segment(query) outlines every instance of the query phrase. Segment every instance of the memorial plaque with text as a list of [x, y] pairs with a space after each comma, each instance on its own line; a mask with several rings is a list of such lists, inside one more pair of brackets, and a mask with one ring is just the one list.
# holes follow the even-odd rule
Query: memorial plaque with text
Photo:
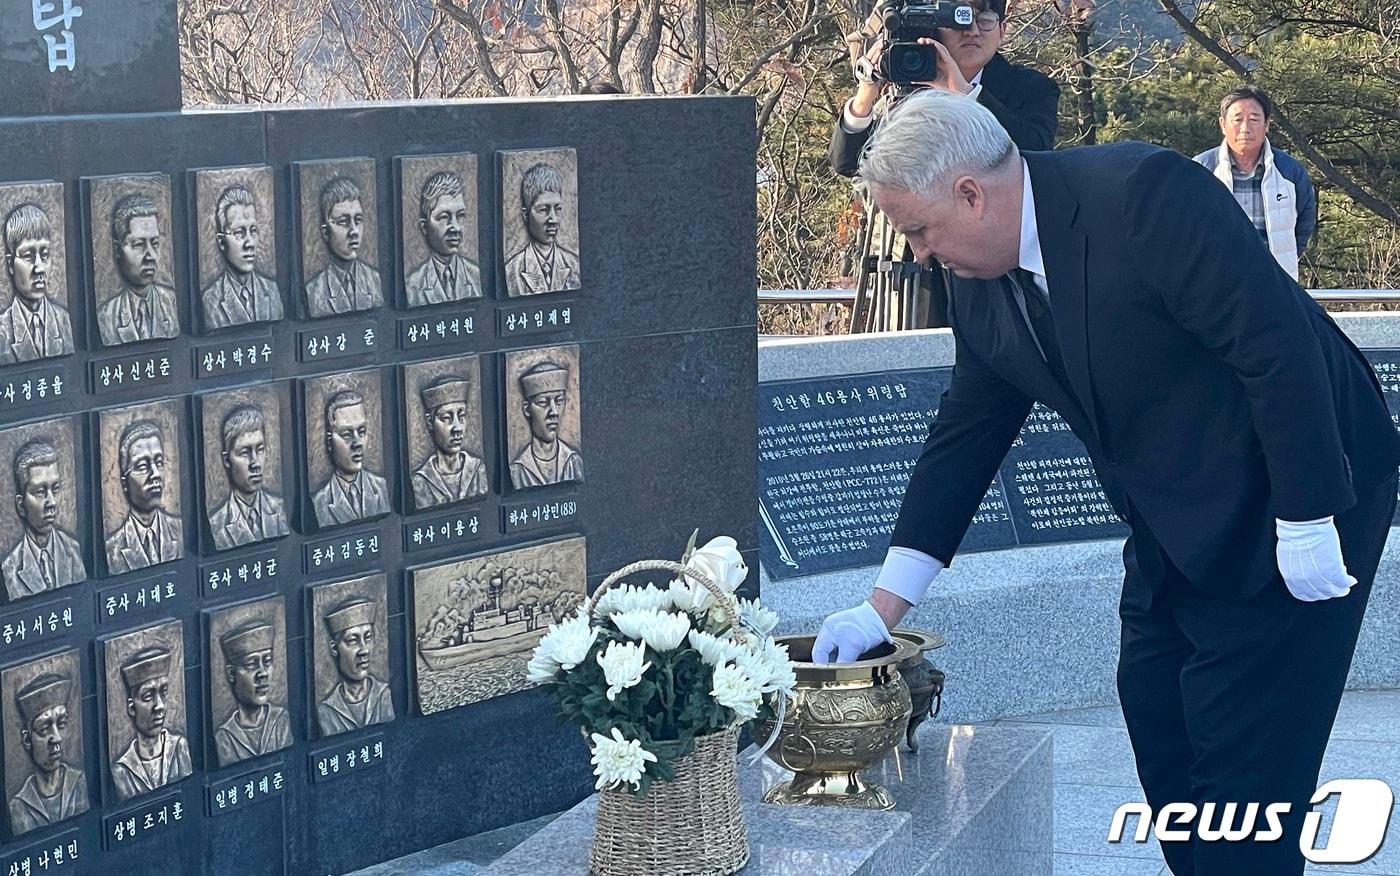
[[[771, 577], [780, 579], [882, 562], [910, 476], [951, 375], [950, 367], [942, 367], [767, 383], [760, 386], [759, 429], [760, 556]], [[993, 550], [1019, 545], [1118, 537], [1127, 533], [1100, 490], [1085, 448], [1056, 413], [1037, 404], [992, 482], [958, 550], [962, 552]]]

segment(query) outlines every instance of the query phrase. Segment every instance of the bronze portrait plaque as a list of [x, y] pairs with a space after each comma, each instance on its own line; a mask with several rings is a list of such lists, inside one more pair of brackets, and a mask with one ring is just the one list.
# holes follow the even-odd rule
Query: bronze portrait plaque
[[532, 650], [551, 624], [564, 621], [583, 601], [586, 591], [586, 563], [585, 538], [572, 538], [410, 570], [415, 630], [415, 664], [417, 697], [421, 713], [432, 713], [519, 691], [527, 686], [526, 669]]
[[363, 159], [299, 162], [295, 164], [298, 187], [301, 241], [301, 273], [306, 311], [311, 318], [327, 317], [377, 308], [383, 304], [379, 264], [375, 160]]
[[5, 790], [11, 834], [15, 837], [80, 815], [90, 809], [87, 782], [83, 771], [84, 747], [82, 712], [82, 678], [78, 652], [71, 649], [0, 670], [0, 715], [3, 719]]
[[325, 528], [377, 517], [392, 511], [388, 485], [383, 475], [384, 465], [381, 382], [379, 370], [365, 369], [302, 380], [307, 473], [312, 496], [312, 506], [318, 527]]
[[403, 274], [406, 302], [409, 308], [480, 298], [482, 291], [478, 254], [477, 191], [477, 157], [471, 153], [420, 156], [406, 156], [398, 159], [401, 198], [400, 211]]
[[192, 763], [186, 733], [185, 657], [182, 621], [171, 620], [105, 640], [103, 645], [109, 768], [118, 799], [124, 801], [159, 789], [191, 775]]
[[483, 452], [481, 406], [480, 361], [475, 355], [403, 365], [401, 370], [402, 378], [403, 422], [405, 430], [410, 489], [414, 508], [421, 510], [481, 498], [490, 490]]
[[27, 362], [73, 354], [74, 346], [71, 320], [63, 185], [55, 181], [0, 185], [0, 217], [5, 269], [4, 295], [0, 300], [4, 309], [0, 317], [0, 365]]
[[181, 473], [180, 444], [184, 426], [183, 399], [165, 400], [101, 411], [98, 417], [102, 517], [108, 573], [117, 575], [180, 559], [184, 554], [184, 539], [181, 512]]
[[283, 319], [282, 296], [277, 282], [276, 213], [272, 167], [250, 166], [194, 171], [196, 243], [200, 308], [205, 331]]
[[4, 550], [0, 571], [8, 599], [12, 601], [81, 582], [87, 579], [86, 553], [79, 539], [78, 518], [82, 487], [86, 482], [86, 454], [80, 452], [80, 432], [75, 419], [69, 416], [0, 430], [0, 454], [11, 474], [13, 514], [0, 514], [0, 549]]
[[204, 510], [215, 550], [222, 551], [286, 536], [290, 532], [284, 500], [284, 458], [282, 453], [281, 398], [277, 384], [258, 385], [204, 395], [199, 398], [203, 471]]
[[318, 728], [323, 737], [352, 731], [393, 720], [395, 716], [388, 653], [390, 647], [387, 602], [387, 578], [381, 573], [312, 587], [310, 614], [313, 682]]
[[504, 353], [505, 390], [503, 411], [510, 482], [516, 490], [582, 480], [579, 348], [576, 344], [527, 350]]
[[182, 330], [174, 278], [173, 249], [175, 237], [172, 224], [170, 179], [165, 173], [92, 178], [88, 180], [90, 201], [92, 268], [98, 314], [97, 319], [101, 344], [111, 346], [177, 336]]
[[577, 158], [574, 149], [548, 149], [499, 152], [501, 169], [503, 270], [508, 297], [514, 297], [579, 289], [581, 285], [579, 251]]
[[211, 723], [218, 763], [222, 767], [284, 749], [292, 744], [291, 722], [287, 706], [288, 696], [285, 609], [283, 598], [278, 596], [208, 612], [208, 662]]

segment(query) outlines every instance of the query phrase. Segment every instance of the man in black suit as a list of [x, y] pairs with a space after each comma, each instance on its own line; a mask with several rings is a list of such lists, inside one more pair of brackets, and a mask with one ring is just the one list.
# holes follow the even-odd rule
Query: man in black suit
[[1126, 543], [1118, 690], [1148, 802], [1157, 811], [1170, 802], [1239, 804], [1238, 825], [1248, 803], [1290, 803], [1280, 842], [1163, 842], [1166, 859], [1175, 874], [1301, 874], [1304, 863], [1297, 844], [1395, 506], [1400, 444], [1370, 366], [1328, 316], [1279, 266], [1230, 195], [1210, 174], [1177, 154], [1137, 142], [1022, 155], [990, 112], [967, 99], [931, 91], [904, 100], [878, 132], [860, 166], [874, 198], [921, 259], [938, 258], [955, 276], [950, 307], [957, 353], [953, 379], [911, 478], [889, 552], [869, 601], [825, 620], [813, 658], [848, 660], [882, 640], [952, 558], [986, 489], [1036, 399], [1058, 411], [1088, 448], [1105, 492], [1133, 533]]
[[[933, 46], [938, 53], [938, 79], [918, 85], [971, 96], [990, 110], [1022, 150], [1047, 150], [1053, 147], [1058, 120], [1059, 86], [1047, 76], [1029, 68], [1009, 62], [998, 53], [1006, 33], [1005, 0], [980, 0], [971, 4], [975, 13], [974, 25], [968, 29], [941, 28], [937, 41], [920, 40]], [[828, 159], [836, 172], [844, 176], [855, 176], [861, 152], [879, 123], [873, 112], [890, 85], [878, 75], [879, 60], [885, 44], [881, 36], [864, 51], [869, 34], [858, 30], [846, 37], [857, 81], [857, 91], [846, 103], [832, 133]], [[941, 270], [924, 271], [920, 279], [929, 297], [928, 325], [947, 326], [947, 281]], [[873, 34], [881, 27], [877, 14], [867, 26]], [[913, 259], [906, 246], [903, 257], [907, 262]]]

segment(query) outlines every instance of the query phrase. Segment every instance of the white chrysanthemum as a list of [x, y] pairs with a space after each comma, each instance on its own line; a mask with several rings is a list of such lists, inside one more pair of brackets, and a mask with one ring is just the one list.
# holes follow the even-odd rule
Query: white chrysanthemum
[[703, 616], [714, 603], [714, 598], [708, 588], [701, 584], [688, 579], [682, 580], [677, 579], [670, 584], [668, 593], [675, 608], [681, 611]]
[[585, 660], [598, 634], [598, 629], [590, 625], [588, 617], [580, 612], [561, 624], [551, 625], [547, 634], [541, 639], [534, 652], [534, 657], [551, 659], [566, 671], [572, 669]]
[[717, 536], [693, 552], [686, 564], [685, 568], [703, 574], [724, 591], [732, 593], [747, 579], [748, 571], [737, 548], [737, 543], [733, 538], [726, 536]]
[[712, 666], [718, 666], [724, 663], [735, 661], [743, 650], [742, 646], [726, 638], [721, 638], [697, 629], [692, 629], [688, 634], [687, 638], [691, 646], [700, 653], [703, 662]]
[[631, 784], [635, 788], [639, 784], [647, 762], [656, 762], [656, 755], [641, 747], [640, 740], [626, 740], [619, 729], [614, 727], [611, 732], [611, 737], [596, 733], [592, 733], [593, 751], [591, 762], [594, 766], [594, 772], [598, 779], [594, 789], [599, 790], [621, 783]]
[[532, 683], [541, 684], [555, 681], [561, 665], [548, 654], [541, 653], [537, 650], [532, 656], [527, 666], [527, 680]]
[[618, 612], [650, 609], [667, 610], [671, 609], [671, 600], [669, 592], [648, 583], [645, 587], [636, 587], [629, 585], [611, 588], [602, 595], [594, 609], [594, 617], [607, 617]]
[[641, 679], [642, 674], [650, 667], [650, 663], [643, 663], [644, 647], [641, 643], [610, 642], [605, 650], [597, 655], [597, 662], [602, 667], [608, 687], [606, 694], [610, 701], [615, 699], [618, 693], [637, 684]]
[[752, 629], [758, 637], [768, 636], [776, 627], [780, 619], [776, 612], [761, 605], [758, 600], [741, 599], [738, 604], [740, 616]]
[[784, 693], [790, 693], [795, 689], [796, 679], [786, 645], [780, 645], [770, 636], [757, 650], [746, 650], [737, 660], [738, 665], [750, 676], [765, 694], [780, 691]]
[[656, 653], [672, 651], [683, 642], [691, 628], [689, 616], [683, 613], [662, 612], [654, 610], [622, 612], [612, 615], [611, 620], [623, 635], [642, 641]]
[[756, 717], [762, 702], [762, 691], [758, 683], [742, 668], [734, 664], [727, 663], [716, 667], [713, 672], [713, 687], [710, 694], [719, 705], [732, 709], [740, 720], [748, 720]]

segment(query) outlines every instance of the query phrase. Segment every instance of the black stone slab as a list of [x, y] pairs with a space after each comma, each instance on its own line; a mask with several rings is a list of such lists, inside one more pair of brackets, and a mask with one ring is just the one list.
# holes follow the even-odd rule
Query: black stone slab
[[[764, 383], [759, 387], [760, 557], [771, 578], [779, 579], [880, 563], [886, 553], [908, 479], [951, 378], [951, 367], [942, 367]], [[1101, 492], [1084, 447], [1055, 412], [1037, 405], [999, 468], [959, 548], [960, 553], [999, 549], [1020, 545], [1117, 537], [1127, 534]]]
[[0, 12], [0, 82], [6, 83], [3, 112], [9, 115], [37, 115], [178, 110], [181, 104], [177, 0], [27, 0], [5, 4]]

